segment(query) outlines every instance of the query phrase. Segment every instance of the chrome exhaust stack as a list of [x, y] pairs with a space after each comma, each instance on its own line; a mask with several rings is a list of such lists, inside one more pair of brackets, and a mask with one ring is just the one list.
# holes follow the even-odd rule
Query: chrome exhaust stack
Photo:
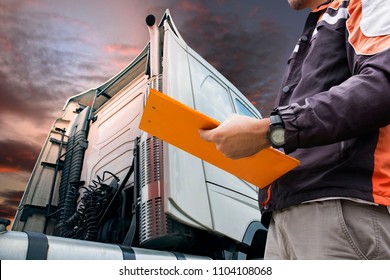
[[156, 80], [157, 84], [153, 86], [156, 90], [160, 90], [161, 85], [159, 85], [158, 78], [162, 71], [162, 66], [161, 43], [160, 32], [158, 27], [156, 23], [156, 19], [154, 15], [148, 15], [146, 18], [146, 23], [148, 27], [150, 38], [150, 50], [149, 54], [150, 72], [150, 76], [151, 80]]

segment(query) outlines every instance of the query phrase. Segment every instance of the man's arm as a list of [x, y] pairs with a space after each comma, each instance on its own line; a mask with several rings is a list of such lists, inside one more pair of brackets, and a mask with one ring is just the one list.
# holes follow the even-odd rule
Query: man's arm
[[[306, 99], [304, 104], [293, 104], [279, 109], [285, 125], [286, 133], [285, 153], [289, 153], [298, 148], [306, 148], [334, 143], [353, 138], [373, 131], [390, 124], [390, 19], [388, 15], [390, 11], [390, 2], [376, 0], [366, 2], [363, 8], [360, 0], [352, 0], [347, 8], [350, 16], [346, 23], [346, 32], [347, 40], [346, 47], [349, 66], [352, 76], [340, 84], [331, 88], [327, 91], [320, 92]], [[381, 7], [375, 8], [379, 2]]]
[[199, 130], [199, 134], [203, 140], [215, 143], [217, 149], [229, 158], [236, 159], [253, 155], [265, 148], [270, 147], [267, 137], [267, 133], [269, 128], [270, 122], [269, 118], [263, 119], [256, 119], [245, 116], [233, 114], [217, 128], [210, 130]]

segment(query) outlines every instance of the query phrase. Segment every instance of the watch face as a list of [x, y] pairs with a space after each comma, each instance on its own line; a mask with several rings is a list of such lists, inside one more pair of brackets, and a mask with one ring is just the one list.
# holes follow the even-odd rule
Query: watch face
[[276, 128], [271, 132], [270, 137], [271, 142], [275, 145], [281, 146], [285, 144], [285, 130], [282, 128]]

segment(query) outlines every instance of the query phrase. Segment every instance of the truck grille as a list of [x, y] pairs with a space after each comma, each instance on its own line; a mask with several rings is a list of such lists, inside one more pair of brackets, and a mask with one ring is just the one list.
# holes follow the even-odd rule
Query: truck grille
[[163, 157], [163, 144], [161, 140], [153, 136], [149, 136], [145, 141], [141, 142], [140, 149], [140, 188], [139, 192], [141, 197], [140, 210], [140, 215], [139, 219], [140, 223], [140, 244], [147, 242], [149, 240], [166, 234], [166, 217], [164, 211], [164, 204], [163, 200], [164, 194], [163, 171], [162, 167]]

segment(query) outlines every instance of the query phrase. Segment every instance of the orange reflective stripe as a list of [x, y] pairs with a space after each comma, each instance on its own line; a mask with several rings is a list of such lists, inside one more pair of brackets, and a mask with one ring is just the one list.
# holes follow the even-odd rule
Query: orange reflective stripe
[[390, 47], [390, 35], [372, 37], [368, 37], [364, 35], [360, 27], [360, 23], [362, 18], [362, 8], [361, 1], [351, 1], [348, 7], [348, 9], [350, 16], [346, 23], [349, 34], [349, 40], [350, 44], [354, 47], [356, 53], [360, 55], [372, 55], [380, 52]]
[[338, 1], [334, 1], [327, 4], [322, 5], [319, 7], [311, 11], [315, 13], [316, 12], [318, 12], [326, 9], [330, 6], [334, 4], [334, 2], [341, 2], [341, 0], [336, 0]]
[[390, 144], [390, 124], [388, 126], [380, 129], [378, 142], [376, 148], [374, 155], [374, 169], [372, 181], [374, 202], [380, 204], [390, 206]]

